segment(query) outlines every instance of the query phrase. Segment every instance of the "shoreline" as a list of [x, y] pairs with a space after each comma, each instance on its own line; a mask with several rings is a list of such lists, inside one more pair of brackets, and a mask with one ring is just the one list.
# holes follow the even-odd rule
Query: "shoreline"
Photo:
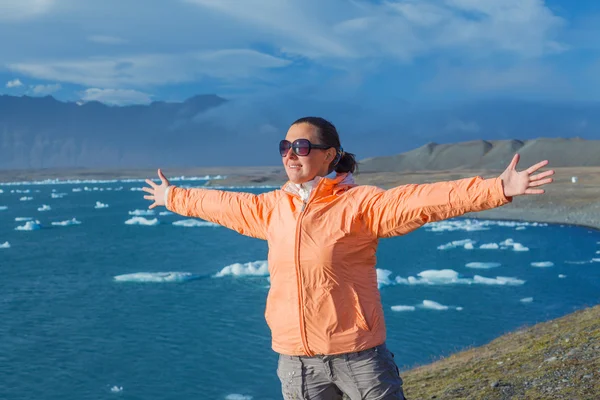
[[[548, 186], [545, 194], [538, 196], [522, 196], [499, 208], [466, 214], [462, 218], [546, 223], [551, 224], [575, 226], [596, 231], [600, 230], [600, 167], [555, 168], [554, 182]], [[224, 179], [210, 180], [206, 187], [224, 186], [249, 188], [270, 186], [279, 187], [288, 181], [282, 166], [267, 166], [265, 167], [235, 167], [171, 168], [162, 170], [168, 178], [216, 176], [221, 175]], [[157, 181], [157, 173], [155, 169], [109, 170], [80, 169], [82, 170], [24, 170], [16, 171], [0, 170], [0, 187], [4, 187], [5, 191], [13, 185], [6, 185], [7, 181], [17, 182], [49, 180], [120, 180], [148, 178]], [[453, 180], [475, 176], [489, 178], [498, 176], [502, 171], [479, 170], [453, 170], [449, 171], [415, 171], [403, 173], [385, 172], [368, 172], [355, 175], [356, 183], [360, 185], [374, 185], [386, 189], [405, 184], [417, 184]], [[578, 176], [577, 184], [570, 181], [573, 176]]]

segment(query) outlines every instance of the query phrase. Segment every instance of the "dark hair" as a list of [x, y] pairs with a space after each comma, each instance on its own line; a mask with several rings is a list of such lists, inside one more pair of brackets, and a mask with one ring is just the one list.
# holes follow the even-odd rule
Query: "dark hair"
[[336, 172], [343, 173], [348, 172], [353, 173], [358, 170], [358, 163], [354, 154], [343, 151], [336, 127], [330, 122], [323, 118], [319, 117], [304, 117], [295, 121], [292, 125], [303, 123], [309, 124], [315, 127], [321, 144], [332, 146], [336, 149], [337, 155], [329, 166], [329, 172], [335, 170]]

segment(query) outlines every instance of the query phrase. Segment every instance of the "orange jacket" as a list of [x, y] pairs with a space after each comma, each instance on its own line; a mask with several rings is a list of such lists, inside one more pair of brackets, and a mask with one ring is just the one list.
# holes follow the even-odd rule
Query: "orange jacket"
[[387, 337], [376, 273], [376, 251], [379, 239], [408, 233], [427, 223], [500, 206], [512, 201], [505, 197], [500, 178], [484, 180], [480, 177], [429, 184], [409, 184], [385, 190], [372, 186], [358, 186], [354, 184], [340, 184], [347, 174], [339, 174], [335, 179], [319, 178], [307, 201], [303, 203], [293, 184], [287, 183], [281, 189], [257, 195], [206, 189], [186, 189], [170, 187], [166, 207], [174, 212], [211, 221], [252, 237], [268, 240], [268, 262], [271, 284], [267, 300], [265, 316], [272, 333], [272, 349], [279, 353], [290, 355], [338, 354], [359, 351], [382, 344]]

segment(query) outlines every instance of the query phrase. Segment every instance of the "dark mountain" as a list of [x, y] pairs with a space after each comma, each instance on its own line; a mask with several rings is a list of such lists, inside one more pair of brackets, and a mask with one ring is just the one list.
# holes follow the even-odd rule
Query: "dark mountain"
[[[156, 165], [158, 157], [165, 164], [175, 163], [192, 165], [192, 152], [185, 149], [203, 145], [204, 139], [213, 140], [212, 134], [204, 134], [202, 127], [192, 121], [196, 116], [227, 101], [215, 95], [194, 96], [182, 103], [155, 102], [149, 105], [138, 105], [119, 107], [110, 106], [94, 101], [82, 104], [59, 101], [50, 96], [40, 98], [24, 96], [20, 97], [0, 96], [0, 168], [98, 167], [130, 167]], [[178, 154], [164, 150], [177, 148]]]
[[[487, 142], [515, 139], [524, 141], [542, 137], [600, 139], [600, 103], [558, 103], [503, 100], [485, 101], [439, 106], [417, 106], [405, 101], [391, 102], [382, 107], [289, 96], [248, 98], [229, 101], [215, 95], [199, 95], [180, 103], [154, 102], [150, 104], [118, 107], [95, 102], [81, 104], [59, 101], [51, 97], [26, 97], [0, 96], [0, 169], [76, 167], [105, 168], [125, 168], [210, 166], [277, 165], [280, 161], [276, 148], [292, 120], [307, 115], [319, 115], [331, 120], [338, 128], [345, 149], [363, 159], [368, 157], [397, 155], [433, 142], [440, 144], [480, 141], [469, 145], [471, 154], [488, 154], [502, 160], [505, 154]], [[433, 167], [446, 165], [441, 156], [433, 165], [424, 150], [419, 148], [421, 156], [412, 156], [410, 164], [414, 166]], [[445, 149], [442, 155], [449, 160], [461, 157]], [[505, 145], [517, 149], [519, 142]]]

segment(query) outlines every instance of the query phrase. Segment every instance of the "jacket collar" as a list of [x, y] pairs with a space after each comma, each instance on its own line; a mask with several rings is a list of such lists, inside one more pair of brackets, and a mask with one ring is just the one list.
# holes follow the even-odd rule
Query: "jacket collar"
[[[334, 172], [324, 177], [317, 176], [313, 180], [301, 185], [305, 190], [308, 189], [309, 193], [315, 188], [319, 187], [319, 192], [325, 195], [336, 195], [347, 190], [352, 187], [356, 186], [352, 173], [336, 173]], [[295, 195], [300, 196], [300, 186], [289, 181], [282, 186], [282, 190], [288, 193]]]

